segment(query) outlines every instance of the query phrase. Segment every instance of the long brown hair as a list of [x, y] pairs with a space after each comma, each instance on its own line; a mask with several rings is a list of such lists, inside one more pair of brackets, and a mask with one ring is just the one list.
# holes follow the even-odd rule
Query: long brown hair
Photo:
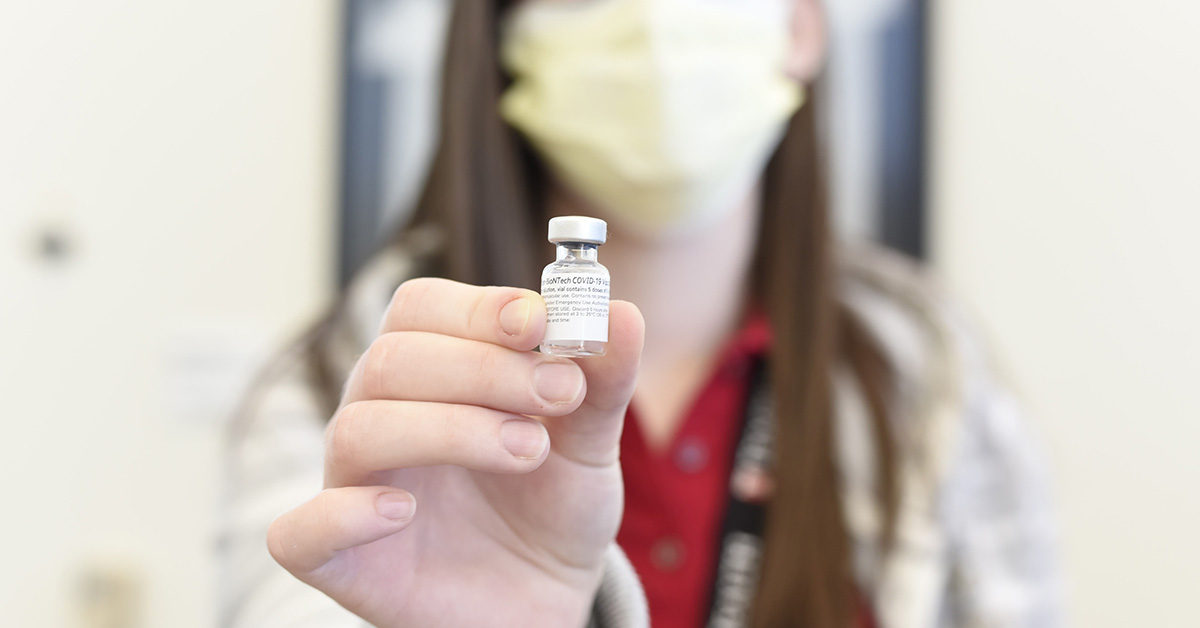
[[[852, 623], [855, 601], [848, 534], [843, 520], [833, 442], [831, 375], [835, 363], [847, 364], [858, 377], [872, 415], [879, 472], [879, 501], [885, 514], [884, 542], [890, 544], [897, 501], [892, 442], [887, 428], [886, 403], [890, 379], [886, 363], [861, 326], [839, 305], [835, 292], [835, 256], [818, 149], [813, 97], [793, 118], [765, 174], [761, 224], [754, 268], [753, 298], [765, 308], [775, 337], [768, 359], [777, 424], [776, 461], [776, 490], [768, 510], [763, 564], [752, 624], [759, 628], [847, 628]], [[536, 289], [540, 265], [551, 254], [540, 236], [545, 223], [542, 168], [525, 143], [498, 115], [497, 101], [506, 81], [497, 59], [498, 15], [511, 1], [455, 1], [444, 65], [439, 147], [411, 225], [399, 238], [435, 231], [454, 241], [430, 255], [428, 273], [478, 285], [513, 285]], [[326, 389], [337, 395], [337, 375], [323, 369]]]

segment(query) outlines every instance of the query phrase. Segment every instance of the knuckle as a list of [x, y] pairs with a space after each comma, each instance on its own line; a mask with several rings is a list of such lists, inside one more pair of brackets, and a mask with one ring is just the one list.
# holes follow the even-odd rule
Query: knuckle
[[438, 284], [444, 281], [438, 278], [424, 277], [410, 278], [399, 285], [393, 293], [388, 309], [388, 317], [404, 319], [406, 313], [422, 308], [424, 303], [430, 299]]
[[426, 277], [418, 277], [406, 280], [397, 287], [393, 294], [391, 305], [398, 308], [402, 308], [407, 304], [415, 300], [420, 301], [429, 291], [432, 283], [434, 279]]
[[280, 565], [290, 571], [293, 567], [289, 548], [290, 544], [289, 537], [286, 533], [286, 518], [292, 513], [288, 512], [276, 517], [269, 526], [267, 534], [267, 549], [272, 558]]
[[372, 398], [380, 396], [385, 389], [384, 382], [404, 337], [401, 332], [390, 332], [377, 337], [368, 348], [362, 358], [362, 369], [361, 376], [365, 395]]
[[370, 424], [373, 419], [370, 404], [363, 402], [353, 402], [340, 409], [334, 418], [326, 437], [326, 454], [330, 463], [336, 467], [344, 467], [362, 456], [364, 446], [369, 442]]
[[501, 359], [501, 353], [496, 347], [486, 346], [473, 363], [474, 370], [471, 380], [481, 393], [488, 399], [495, 399], [504, 396], [505, 390], [504, 381], [511, 379], [515, 371]]
[[482, 290], [475, 294], [471, 301], [470, 306], [464, 310], [465, 318], [464, 323], [464, 329], [472, 330], [481, 329], [488, 329], [496, 325], [498, 305], [489, 307], [489, 303], [494, 300], [490, 298], [490, 291]]

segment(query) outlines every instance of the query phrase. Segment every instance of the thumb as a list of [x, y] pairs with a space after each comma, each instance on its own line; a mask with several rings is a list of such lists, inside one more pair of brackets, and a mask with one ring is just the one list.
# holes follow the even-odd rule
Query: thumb
[[333, 560], [339, 552], [372, 542], [396, 533], [411, 523], [415, 508], [415, 500], [410, 493], [387, 486], [327, 488], [311, 500], [277, 517], [270, 526], [267, 537], [268, 551], [277, 562], [300, 579], [323, 590], [326, 583], [320, 581], [321, 568]]
[[605, 356], [575, 360], [583, 372], [587, 381], [586, 396], [577, 410], [566, 416], [547, 418], [543, 420], [550, 435], [554, 452], [572, 461], [595, 466], [602, 466], [614, 463], [618, 460], [620, 439], [626, 410], [634, 392], [644, 339], [644, 322], [640, 311], [631, 303], [623, 301], [611, 301], [609, 317], [609, 338]]

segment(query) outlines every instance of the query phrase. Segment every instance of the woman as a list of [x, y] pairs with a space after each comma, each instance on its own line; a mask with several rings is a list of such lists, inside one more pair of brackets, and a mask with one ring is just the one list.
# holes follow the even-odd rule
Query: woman
[[[645, 590], [654, 626], [1056, 626], [1055, 570], [1041, 479], [1019, 416], [957, 312], [905, 262], [876, 250], [835, 250], [829, 233], [811, 105], [802, 90], [815, 78], [823, 50], [823, 26], [817, 0], [526, 0], [456, 3], [446, 61], [439, 151], [412, 225], [359, 276], [327, 320], [267, 372], [234, 436], [232, 506], [225, 539], [229, 568], [226, 623], [239, 626], [504, 626], [646, 626]], [[600, 253], [613, 281], [608, 354], [576, 361], [533, 353], [546, 323], [536, 275], [552, 255], [544, 240], [547, 217], [575, 213], [606, 218], [611, 235]]]

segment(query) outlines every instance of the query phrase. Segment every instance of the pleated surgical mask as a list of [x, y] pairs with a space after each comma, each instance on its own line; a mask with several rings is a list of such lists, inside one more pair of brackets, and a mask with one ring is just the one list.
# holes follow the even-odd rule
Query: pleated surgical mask
[[499, 102], [502, 116], [526, 137], [561, 182], [621, 225], [650, 235], [682, 232], [717, 220], [749, 193], [803, 98], [802, 87], [783, 70], [790, 39], [788, 0], [599, 0], [568, 2], [530, 1], [515, 7], [507, 17], [501, 43], [502, 63], [514, 80]]

